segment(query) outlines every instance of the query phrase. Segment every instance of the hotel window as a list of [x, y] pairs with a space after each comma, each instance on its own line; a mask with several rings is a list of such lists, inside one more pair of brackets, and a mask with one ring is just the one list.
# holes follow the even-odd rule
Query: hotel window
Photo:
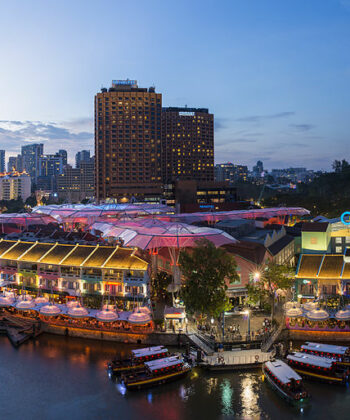
[[342, 247], [341, 246], [337, 246], [335, 249], [336, 254], [337, 253], [341, 253], [342, 251]]

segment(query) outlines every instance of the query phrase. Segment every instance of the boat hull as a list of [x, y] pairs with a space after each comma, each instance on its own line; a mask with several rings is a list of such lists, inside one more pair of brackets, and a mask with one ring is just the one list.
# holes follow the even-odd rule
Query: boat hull
[[257, 369], [261, 368], [262, 364], [261, 361], [260, 363], [242, 364], [217, 364], [213, 365], [209, 364], [201, 364], [200, 366], [206, 370], [215, 372], [232, 371], [246, 370]]
[[144, 364], [142, 362], [142, 364], [127, 366], [123, 366], [117, 367], [109, 366], [109, 370], [115, 375], [120, 375], [126, 373], [137, 371], [144, 368]]
[[328, 383], [343, 385], [347, 385], [348, 380], [348, 376], [347, 378], [333, 376], [323, 375], [319, 373], [306, 371], [307, 370], [300, 369], [293, 366], [293, 369], [297, 372], [302, 376], [308, 379], [310, 379]]
[[192, 369], [188, 368], [178, 372], [174, 372], [170, 374], [164, 375], [157, 377], [147, 379], [143, 379], [139, 381], [131, 383], [124, 382], [125, 387], [129, 390], [138, 390], [152, 387], [175, 381], [182, 378], [186, 377], [191, 370]]
[[265, 371], [263, 368], [263, 380], [266, 381], [269, 386], [283, 399], [289, 404], [296, 406], [304, 405], [308, 404], [309, 400], [309, 396], [302, 398], [298, 400], [293, 398], [281, 389], [270, 377]]

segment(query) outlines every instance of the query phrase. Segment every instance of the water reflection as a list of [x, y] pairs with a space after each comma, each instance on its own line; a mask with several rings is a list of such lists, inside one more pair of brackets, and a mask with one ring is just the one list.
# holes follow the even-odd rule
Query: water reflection
[[222, 408], [222, 414], [226, 416], [233, 415], [234, 413], [233, 409], [232, 404], [233, 389], [232, 389], [230, 381], [226, 378], [220, 386], [221, 390]]
[[255, 416], [259, 413], [258, 396], [259, 395], [258, 388], [257, 379], [260, 376], [254, 376], [250, 374], [245, 374], [241, 382], [241, 387], [242, 391], [241, 393], [242, 409], [242, 413], [241, 413], [244, 418], [250, 417], [255, 415]]
[[209, 395], [214, 392], [215, 392], [218, 385], [218, 377], [212, 377], [208, 379], [207, 380], [207, 392]]

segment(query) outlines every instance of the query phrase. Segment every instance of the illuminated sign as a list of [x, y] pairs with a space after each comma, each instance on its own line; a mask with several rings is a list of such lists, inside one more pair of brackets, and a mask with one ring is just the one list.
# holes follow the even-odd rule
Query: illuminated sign
[[341, 222], [344, 224], [349, 226], [350, 224], [350, 211], [348, 211], [344, 212], [341, 216]]
[[112, 84], [115, 85], [135, 85], [137, 84], [137, 80], [132, 80], [126, 79], [128, 80], [112, 80]]
[[179, 111], [179, 116], [195, 116], [195, 112], [183, 111]]

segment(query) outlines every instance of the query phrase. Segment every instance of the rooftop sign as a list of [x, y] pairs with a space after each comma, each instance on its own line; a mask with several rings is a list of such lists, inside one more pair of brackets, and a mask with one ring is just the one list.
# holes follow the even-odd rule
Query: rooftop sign
[[179, 116], [195, 116], [195, 112], [185, 111], [179, 111]]
[[345, 225], [349, 226], [350, 224], [350, 212], [348, 211], [344, 212], [341, 216], [341, 222]]
[[112, 85], [127, 85], [125, 86], [133, 85], [137, 85], [137, 80], [131, 80], [127, 79], [125, 80], [112, 80]]

